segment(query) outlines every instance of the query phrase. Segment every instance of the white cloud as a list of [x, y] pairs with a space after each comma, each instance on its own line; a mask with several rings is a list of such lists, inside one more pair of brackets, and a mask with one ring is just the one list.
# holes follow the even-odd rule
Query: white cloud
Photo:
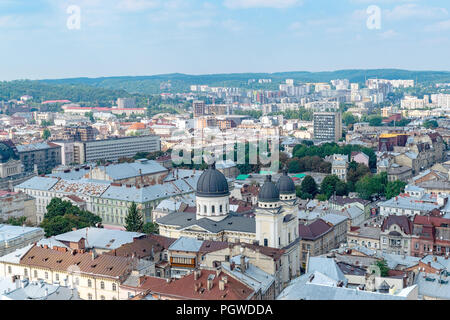
[[444, 20], [428, 26], [425, 29], [426, 31], [437, 32], [450, 30], [450, 20]]
[[221, 25], [226, 29], [233, 32], [237, 32], [242, 31], [244, 27], [243, 26], [241, 23], [235, 20], [230, 19], [228, 20], [222, 21]]
[[202, 20], [196, 20], [186, 21], [182, 21], [178, 23], [178, 26], [183, 29], [186, 28], [203, 28], [208, 27], [212, 25], [212, 21], [208, 19], [204, 19]]
[[433, 19], [440, 18], [448, 16], [448, 12], [447, 9], [443, 8], [434, 7], [422, 6], [415, 4], [411, 3], [397, 6], [390, 10], [386, 10], [382, 13], [384, 17], [389, 20], [394, 20], [413, 19], [411, 18], [420, 19]]
[[136, 12], [134, 11], [141, 11], [156, 8], [160, 6], [160, 2], [157, 0], [121, 0], [118, 4], [118, 8], [123, 10]]
[[390, 30], [383, 32], [378, 35], [383, 39], [391, 39], [396, 37], [400, 34], [393, 30]]
[[301, 5], [303, 2], [303, 0], [225, 0], [224, 3], [225, 6], [232, 9], [236, 9], [259, 8], [276, 8], [280, 9], [283, 8], [287, 8]]

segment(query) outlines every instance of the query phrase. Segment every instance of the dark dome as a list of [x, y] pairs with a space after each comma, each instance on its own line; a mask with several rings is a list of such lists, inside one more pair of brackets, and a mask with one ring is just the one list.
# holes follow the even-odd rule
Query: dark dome
[[262, 186], [258, 195], [258, 201], [265, 202], [277, 202], [281, 199], [279, 199], [280, 193], [277, 187], [271, 180], [271, 175], [266, 175], [266, 180], [263, 186]]
[[280, 194], [291, 194], [296, 193], [296, 190], [295, 185], [293, 181], [288, 175], [286, 170], [284, 170], [283, 174], [278, 181], [277, 184], [276, 184], [279, 190]]
[[203, 197], [215, 197], [226, 196], [230, 194], [229, 191], [228, 183], [225, 176], [219, 171], [215, 169], [215, 165], [214, 164], [207, 169], [207, 170], [203, 172], [199, 179], [197, 183], [197, 188], [196, 195]]
[[1, 142], [0, 143], [0, 163], [5, 163], [9, 161], [10, 159], [17, 160], [18, 160], [18, 158], [12, 147], [8, 146], [7, 143]]

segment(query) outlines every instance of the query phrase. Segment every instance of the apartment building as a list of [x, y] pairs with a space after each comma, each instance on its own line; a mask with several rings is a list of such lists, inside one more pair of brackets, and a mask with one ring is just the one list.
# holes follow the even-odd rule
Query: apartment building
[[70, 248], [60, 243], [51, 246], [47, 245], [31, 245], [0, 258], [0, 275], [4, 277], [14, 277], [31, 281], [43, 281], [49, 284], [59, 284], [63, 286], [68, 286], [76, 288], [81, 299], [86, 300], [119, 300], [119, 287], [128, 277], [138, 264], [138, 259], [129, 257], [124, 257], [109, 255], [98, 255], [93, 251], [88, 253], [78, 247], [78, 243], [72, 242]]
[[4, 191], [0, 190], [0, 221], [8, 221], [9, 218], [15, 218], [26, 217], [26, 222], [36, 226], [37, 223], [35, 200], [34, 198], [24, 193], [20, 192], [14, 192]]
[[313, 117], [314, 127], [314, 139], [318, 141], [326, 141], [337, 142], [341, 139], [342, 135], [342, 117], [340, 112], [315, 112]]
[[411, 240], [413, 232], [413, 223], [405, 216], [400, 216], [392, 215], [385, 218], [381, 227], [380, 238], [380, 245], [381, 249], [384, 252], [388, 253], [411, 255]]
[[411, 254], [417, 257], [428, 255], [450, 255], [450, 219], [437, 216], [415, 216], [413, 222], [414, 230], [411, 243]]
[[33, 172], [36, 165], [39, 173], [49, 173], [52, 169], [56, 167], [62, 163], [61, 152], [61, 146], [50, 142], [43, 142], [45, 143], [40, 143], [24, 145], [18, 145], [17, 148], [21, 161], [24, 167], [24, 172]]
[[121, 158], [132, 158], [139, 152], [155, 152], [161, 150], [160, 137], [155, 135], [144, 135], [146, 136], [119, 137], [102, 140], [97, 140], [74, 143], [74, 162], [81, 164], [88, 162], [94, 162], [98, 160], [111, 161], [117, 161]]

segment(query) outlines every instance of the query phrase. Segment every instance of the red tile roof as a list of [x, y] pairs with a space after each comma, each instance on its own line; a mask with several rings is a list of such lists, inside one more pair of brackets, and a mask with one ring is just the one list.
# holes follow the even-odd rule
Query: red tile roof
[[414, 218], [413, 223], [419, 225], [439, 227], [443, 225], [445, 225], [450, 226], [450, 219], [442, 218], [443, 217], [429, 216], [424, 216], [416, 215]]
[[[141, 285], [137, 288], [151, 295], [155, 298], [182, 300], [249, 300], [254, 294], [254, 290], [243, 283], [222, 272], [217, 277], [216, 271], [208, 270], [201, 270], [201, 276], [196, 280], [194, 280], [194, 272], [181, 278], [172, 280], [168, 283], [166, 279], [151, 277], [146, 277], [141, 280]], [[224, 290], [219, 290], [219, 282], [224, 276], [228, 278]], [[209, 276], [214, 276], [212, 290], [207, 290], [207, 281]]]
[[303, 224], [299, 224], [299, 236], [301, 239], [310, 240], [315, 240], [321, 236], [332, 230], [333, 227], [328, 224], [323, 220], [319, 219], [308, 225]]
[[387, 228], [388, 230], [390, 226], [394, 224], [398, 225], [404, 233], [408, 234], [412, 234], [413, 230], [413, 226], [412, 222], [407, 218], [409, 217], [403, 216], [392, 215], [387, 217], [386, 217], [383, 222], [381, 229], [384, 232]]
[[132, 268], [133, 259], [110, 255], [98, 255], [94, 259], [92, 253], [81, 253], [74, 250], [56, 250], [35, 245], [21, 258], [20, 263], [22, 265], [45, 268], [56, 271], [61, 271], [65, 272], [71, 268], [77, 269], [82, 273], [92, 274], [107, 277], [118, 278], [123, 277], [130, 273]]

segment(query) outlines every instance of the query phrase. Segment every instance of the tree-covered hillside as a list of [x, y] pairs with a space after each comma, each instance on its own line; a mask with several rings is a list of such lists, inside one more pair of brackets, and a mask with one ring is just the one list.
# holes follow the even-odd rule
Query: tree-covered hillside
[[[102, 88], [117, 90], [125, 90], [130, 93], [151, 94], [156, 94], [163, 91], [160, 87], [161, 83], [171, 81], [171, 92], [185, 92], [189, 91], [191, 85], [204, 85], [215, 86], [236, 87], [252, 89], [277, 89], [279, 84], [288, 78], [303, 82], [328, 82], [334, 79], [348, 79], [352, 82], [363, 83], [369, 78], [404, 79], [411, 79], [416, 80], [420, 83], [428, 84], [434, 82], [450, 82], [450, 72], [440, 71], [412, 71], [393, 69], [376, 69], [372, 70], [344, 70], [325, 72], [307, 72], [303, 71], [295, 72], [261, 73], [221, 74], [199, 75], [173, 74], [131, 77], [82, 78], [51, 80], [44, 80], [41, 82], [52, 84], [73, 84], [77, 85], [84, 84]], [[248, 79], [268, 79], [273, 79], [271, 84], [248, 83]]]

